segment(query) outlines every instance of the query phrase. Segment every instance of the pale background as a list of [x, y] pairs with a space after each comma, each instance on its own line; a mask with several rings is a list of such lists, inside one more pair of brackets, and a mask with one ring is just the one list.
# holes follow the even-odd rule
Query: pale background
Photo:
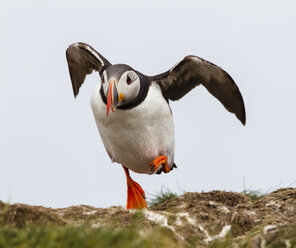
[[170, 104], [174, 114], [176, 133], [176, 163], [179, 167], [171, 173], [153, 176], [132, 174], [150, 197], [165, 187], [180, 194], [184, 191], [230, 190], [239, 192], [245, 189], [259, 190], [266, 192], [282, 187], [295, 186], [296, 174], [295, 142], [296, 138], [296, 97], [295, 63], [296, 47], [296, 1], [134, 1], [2, 1], [0, 7], [0, 200], [7, 202], [18, 202], [55, 207], [83, 204], [105, 207], [112, 205], [126, 205], [126, 188], [125, 175], [120, 165], [111, 163], [98, 134], [90, 106], [90, 97], [93, 89], [100, 79], [97, 73], [87, 77], [78, 97], [74, 99], [64, 52], [70, 43], [81, 41], [90, 44], [112, 63], [126, 63], [145, 74], [152, 75], [166, 71], [186, 55], [193, 54], [206, 59], [224, 68], [237, 83], [244, 97], [247, 115], [247, 123], [245, 127], [202, 87], [196, 88], [181, 100]]

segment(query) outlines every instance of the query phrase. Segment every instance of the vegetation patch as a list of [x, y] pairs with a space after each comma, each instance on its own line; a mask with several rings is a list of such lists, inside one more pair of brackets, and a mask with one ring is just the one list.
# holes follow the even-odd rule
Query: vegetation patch
[[175, 198], [179, 196], [178, 195], [172, 192], [168, 189], [163, 189], [158, 193], [160, 194], [155, 195], [148, 203], [149, 208], [152, 208], [161, 204], [167, 201]]
[[243, 194], [250, 198], [250, 200], [254, 202], [259, 200], [268, 194], [264, 193], [260, 192], [262, 191], [256, 190], [245, 190], [241, 193]]
[[83, 205], [57, 209], [21, 204], [5, 204], [0, 201], [0, 247], [27, 248], [32, 247], [36, 248], [89, 247], [142, 247], [192, 247], [203, 248], [207, 247], [214, 248], [276, 248], [287, 247], [292, 248], [296, 247], [296, 188], [287, 188], [278, 190], [265, 196], [252, 192], [236, 193], [232, 192], [216, 191], [201, 193], [189, 193], [179, 196], [169, 191], [162, 190], [160, 194], [153, 199], [148, 210], [127, 210], [122, 207], [96, 208]]
[[120, 228], [116, 229], [116, 228], [109, 229], [103, 228], [93, 228], [84, 225], [80, 226], [68, 226], [63, 227], [59, 226], [37, 226], [27, 225], [21, 228], [12, 228], [4, 227], [0, 229], [0, 247], [23, 248], [41, 247], [44, 248], [67, 248], [65, 247], [74, 248], [106, 248], [124, 248], [137, 247], [141, 248], [160, 247], [180, 247], [174, 239], [160, 230], [156, 229], [154, 231], [143, 234], [140, 234], [135, 226], [124, 229]]

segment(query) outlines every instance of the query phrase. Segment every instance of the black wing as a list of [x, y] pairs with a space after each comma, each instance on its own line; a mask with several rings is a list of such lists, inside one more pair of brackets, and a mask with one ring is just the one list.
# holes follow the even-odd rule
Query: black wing
[[240, 121], [245, 125], [245, 109], [242, 96], [237, 86], [229, 74], [219, 67], [205, 60], [195, 56], [188, 56], [168, 71], [164, 73], [151, 77], [151, 80], [156, 81], [161, 87], [163, 95], [168, 99], [175, 101], [181, 98], [191, 90], [200, 84], [201, 84], [214, 96], [222, 103], [227, 110], [235, 114]]
[[83, 83], [87, 74], [90, 74], [94, 70], [98, 71], [101, 75], [106, 68], [112, 64], [107, 60], [93, 48], [85, 43], [78, 42], [69, 46], [69, 47], [66, 51], [66, 56], [68, 64], [70, 76], [71, 78], [74, 95], [76, 97], [79, 91], [79, 89]]

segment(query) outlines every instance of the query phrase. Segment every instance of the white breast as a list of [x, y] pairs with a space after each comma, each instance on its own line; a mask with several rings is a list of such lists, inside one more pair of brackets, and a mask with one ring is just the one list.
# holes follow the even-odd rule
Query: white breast
[[150, 173], [149, 163], [161, 155], [166, 155], [168, 159], [168, 163], [171, 168], [174, 162], [174, 126], [172, 114], [168, 104], [163, 97], [160, 88], [157, 84], [152, 83], [149, 89], [146, 99], [136, 107], [129, 110], [122, 110], [118, 109], [106, 116], [106, 107], [101, 98], [100, 91], [100, 84], [95, 88], [91, 100], [91, 104], [98, 129], [106, 150], [113, 160], [138, 173]]

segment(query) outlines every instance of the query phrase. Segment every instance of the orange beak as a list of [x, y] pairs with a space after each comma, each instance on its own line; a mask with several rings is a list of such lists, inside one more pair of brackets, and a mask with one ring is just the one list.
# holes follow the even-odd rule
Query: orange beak
[[108, 88], [106, 96], [107, 98], [107, 117], [112, 110], [113, 113], [116, 109], [119, 103], [120, 102], [124, 99], [124, 95], [122, 93], [118, 94], [118, 88], [117, 83], [115, 79], [111, 79], [109, 84], [109, 88]]

